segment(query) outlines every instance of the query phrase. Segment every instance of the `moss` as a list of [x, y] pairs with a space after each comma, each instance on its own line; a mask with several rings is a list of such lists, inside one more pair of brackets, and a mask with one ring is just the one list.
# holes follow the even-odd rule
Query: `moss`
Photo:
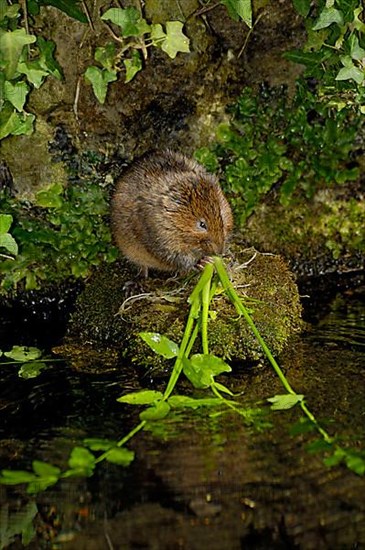
[[[171, 364], [153, 353], [137, 334], [142, 331], [160, 332], [177, 343], [181, 340], [188, 312], [188, 297], [197, 279], [197, 275], [184, 280], [172, 278], [165, 280], [154, 278], [143, 280], [143, 292], [125, 302], [123, 287], [131, 275], [126, 264], [119, 264], [119, 269], [109, 266], [102, 270], [87, 285], [79, 300], [68, 331], [68, 343], [77, 340], [93, 342], [95, 346], [113, 346], [125, 358], [139, 366], [163, 368]], [[302, 328], [301, 307], [296, 284], [284, 261], [278, 256], [259, 254], [250, 250], [237, 253], [235, 261], [231, 261], [230, 272], [233, 283], [252, 313], [253, 318], [264, 338], [274, 354], [279, 354], [291, 336]], [[210, 352], [232, 361], [259, 361], [263, 356], [261, 348], [243, 319], [237, 317], [237, 313], [224, 294], [218, 292], [211, 307], [212, 312], [209, 324]], [[197, 343], [196, 352], [200, 349]]]

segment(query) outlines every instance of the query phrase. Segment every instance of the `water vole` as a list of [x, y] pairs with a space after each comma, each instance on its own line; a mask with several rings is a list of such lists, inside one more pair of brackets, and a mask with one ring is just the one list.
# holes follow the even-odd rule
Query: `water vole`
[[217, 178], [209, 173], [195, 161], [173, 151], [167, 150], [160, 153], [151, 154], [135, 162], [117, 182], [111, 203], [111, 215], [112, 229], [115, 241], [122, 253], [132, 262], [142, 267], [146, 276], [149, 268], [165, 271], [185, 273], [193, 269], [204, 257], [223, 253], [226, 240], [233, 224], [231, 209], [219, 185]]

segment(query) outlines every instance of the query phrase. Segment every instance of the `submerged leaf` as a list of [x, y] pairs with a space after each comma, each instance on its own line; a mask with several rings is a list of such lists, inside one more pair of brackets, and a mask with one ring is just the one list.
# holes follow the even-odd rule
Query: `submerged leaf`
[[140, 390], [142, 391], [132, 392], [127, 394], [117, 399], [118, 402], [136, 405], [149, 405], [157, 401], [162, 399], [163, 395], [161, 392], [154, 390]]
[[170, 413], [170, 408], [169, 404], [165, 401], [161, 401], [156, 404], [150, 407], [140, 413], [140, 419], [146, 421], [151, 421], [160, 420], [166, 417]]
[[122, 447], [116, 447], [107, 452], [106, 460], [111, 463], [126, 467], [130, 465], [130, 463], [134, 460], [135, 456], [134, 452]]

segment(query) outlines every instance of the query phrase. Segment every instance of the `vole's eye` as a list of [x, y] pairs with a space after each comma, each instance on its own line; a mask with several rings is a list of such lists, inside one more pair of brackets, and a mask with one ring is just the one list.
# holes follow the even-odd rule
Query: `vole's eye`
[[208, 229], [206, 221], [202, 218], [197, 221], [197, 228], [202, 231], [207, 231]]

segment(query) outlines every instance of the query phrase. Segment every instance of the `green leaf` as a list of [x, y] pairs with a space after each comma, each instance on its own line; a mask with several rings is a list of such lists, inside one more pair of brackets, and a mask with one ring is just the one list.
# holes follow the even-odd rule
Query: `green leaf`
[[226, 6], [228, 12], [231, 18], [235, 20], [242, 19], [248, 26], [250, 29], [252, 26], [252, 0], [221, 0], [221, 3]]
[[96, 438], [86, 438], [83, 440], [83, 444], [87, 447], [93, 451], [106, 451], [116, 446], [116, 442], [111, 440]]
[[355, 60], [362, 60], [365, 56], [365, 51], [364, 49], [360, 47], [359, 40], [357, 36], [353, 34], [349, 39], [351, 58]]
[[179, 21], [167, 21], [166, 24], [166, 37], [161, 46], [162, 50], [171, 58], [174, 59], [179, 51], [185, 53], [190, 52], [189, 43], [189, 39], [182, 31], [184, 25]]
[[116, 71], [110, 71], [105, 69], [101, 69], [95, 66], [91, 66], [87, 68], [85, 73], [85, 77], [92, 85], [94, 93], [100, 103], [102, 104], [105, 102], [108, 86], [109, 83], [117, 80], [117, 76]]
[[104, 47], [97, 47], [95, 51], [94, 57], [96, 61], [102, 65], [102, 67], [110, 71], [114, 70], [116, 59], [116, 48], [114, 43], [110, 42]]
[[276, 395], [273, 397], [266, 400], [271, 403], [272, 403], [271, 408], [273, 410], [285, 410], [289, 409], [293, 407], [304, 399], [304, 395], [298, 394], [282, 394], [280, 395]]
[[95, 457], [90, 451], [83, 447], [75, 447], [72, 451], [68, 462], [71, 472], [69, 472], [69, 475], [82, 475], [88, 476], [92, 475], [93, 471], [95, 467]]
[[49, 5], [54, 7], [65, 13], [70, 17], [82, 23], [87, 23], [87, 18], [85, 14], [80, 9], [77, 4], [78, 4], [78, 0], [42, 0], [41, 3], [45, 5]]
[[20, 112], [22, 111], [24, 106], [29, 89], [28, 85], [22, 81], [13, 83], [10, 81], [5, 81], [4, 86], [5, 98]]
[[153, 45], [159, 47], [161, 46], [163, 41], [166, 40], [166, 33], [165, 33], [161, 24], [152, 24], [151, 27], [150, 39], [151, 39]]
[[120, 27], [122, 31], [122, 35], [125, 37], [136, 36], [140, 36], [143, 32], [142, 33], [138, 24], [140, 22], [141, 18], [139, 11], [133, 7], [129, 7], [124, 9], [120, 8], [111, 8], [106, 11], [101, 17], [102, 20], [108, 20]]
[[346, 466], [351, 470], [357, 474], [363, 476], [365, 473], [365, 458], [354, 452], [346, 452], [345, 463], [346, 461]]
[[0, 235], [8, 233], [9, 230], [11, 226], [13, 219], [12, 215], [8, 214], [0, 214]]
[[29, 362], [25, 364], [22, 365], [18, 372], [18, 376], [24, 379], [29, 379], [37, 377], [44, 368], [46, 368], [46, 364], [42, 362], [38, 362], [34, 361], [36, 362]]
[[338, 10], [332, 6], [333, 7], [324, 7], [316, 23], [313, 27], [313, 30], [318, 30], [329, 27], [332, 23], [336, 23], [339, 25], [343, 25], [344, 21], [342, 12]]
[[149, 346], [154, 352], [168, 359], [178, 356], [179, 349], [178, 345], [174, 342], [165, 336], [158, 333], [148, 332], [142, 332], [138, 334]]
[[29, 61], [19, 62], [18, 67], [18, 71], [23, 74], [25, 74], [29, 82], [33, 84], [35, 88], [39, 89], [48, 75], [48, 71], [43, 69], [38, 59], [33, 61]]
[[11, 80], [14, 76], [16, 72], [21, 54], [25, 45], [33, 43], [36, 41], [36, 37], [31, 35], [27, 34], [24, 28], [13, 31], [5, 31], [0, 28], [0, 49], [3, 66], [7, 80]]
[[295, 9], [299, 15], [303, 17], [307, 17], [308, 14], [310, 9], [311, 4], [311, 0], [293, 0], [293, 4]]
[[28, 484], [27, 491], [28, 494], [36, 494], [45, 490], [49, 487], [56, 484], [58, 482], [59, 478], [58, 476], [49, 476], [51, 477], [43, 478], [37, 478], [33, 481]]
[[18, 17], [19, 12], [20, 8], [20, 4], [18, 4], [8, 5], [6, 0], [2, 0], [0, 3], [0, 22], [4, 21], [5, 17], [12, 19]]
[[37, 38], [37, 44], [39, 51], [39, 66], [57, 79], [62, 80], [63, 76], [62, 69], [54, 57], [55, 44], [52, 40], [46, 41], [43, 37], [39, 36]]
[[0, 248], [2, 247], [6, 249], [9, 253], [15, 256], [18, 254], [18, 246], [14, 238], [9, 234], [0, 234]]
[[360, 33], [364, 34], [365, 32], [365, 23], [362, 22], [359, 18], [363, 10], [363, 7], [359, 6], [361, 7], [356, 8], [353, 13], [354, 17], [354, 19], [352, 23], [353, 28], [359, 32]]
[[58, 478], [61, 473], [61, 469], [53, 465], [42, 461], [34, 460], [32, 463], [33, 470], [37, 475], [41, 477], [58, 476]]
[[214, 386], [217, 390], [227, 394], [231, 396], [235, 396], [234, 395], [231, 390], [222, 384], [218, 383], [219, 382], [214, 382]]
[[134, 460], [135, 456], [134, 452], [128, 449], [124, 448], [115, 447], [109, 451], [106, 456], [106, 460], [111, 463], [126, 467], [130, 465], [130, 463]]
[[7, 470], [5, 469], [1, 471], [0, 483], [6, 485], [15, 485], [19, 484], [28, 483], [36, 479], [35, 473], [19, 470]]
[[62, 196], [61, 196], [64, 190], [62, 184], [57, 183], [53, 184], [46, 189], [43, 189], [37, 192], [35, 198], [37, 206], [48, 208], [61, 208], [64, 202]]
[[353, 65], [352, 67], [344, 67], [340, 70], [336, 76], [335, 80], [339, 81], [350, 80], [354, 80], [358, 85], [362, 84], [365, 78], [365, 74], [364, 70], [361, 70]]
[[117, 401], [121, 403], [125, 403], [135, 405], [149, 405], [163, 398], [163, 394], [161, 392], [154, 390], [140, 390], [142, 391], [132, 392], [127, 394], [117, 399]]
[[170, 408], [169, 404], [165, 401], [161, 401], [141, 412], [139, 416], [141, 420], [147, 421], [151, 421], [160, 420], [166, 417], [170, 413]]
[[344, 459], [346, 455], [346, 452], [341, 448], [337, 448], [333, 454], [328, 457], [325, 458], [323, 462], [326, 466], [331, 467], [339, 465]]
[[197, 409], [203, 406], [207, 407], [211, 407], [222, 406], [222, 399], [218, 398], [209, 398], [195, 399], [187, 396], [173, 395], [168, 400], [169, 405], [173, 408], [186, 408]]
[[13, 346], [13, 348], [8, 352], [4, 352], [5, 356], [16, 361], [22, 362], [33, 361], [41, 357], [42, 353], [38, 348], [34, 347], [17, 346]]
[[134, 77], [142, 68], [142, 61], [140, 53], [137, 51], [133, 51], [132, 53], [132, 57], [123, 60], [123, 63], [126, 69], [126, 73], [125, 82], [126, 83], [130, 82]]

